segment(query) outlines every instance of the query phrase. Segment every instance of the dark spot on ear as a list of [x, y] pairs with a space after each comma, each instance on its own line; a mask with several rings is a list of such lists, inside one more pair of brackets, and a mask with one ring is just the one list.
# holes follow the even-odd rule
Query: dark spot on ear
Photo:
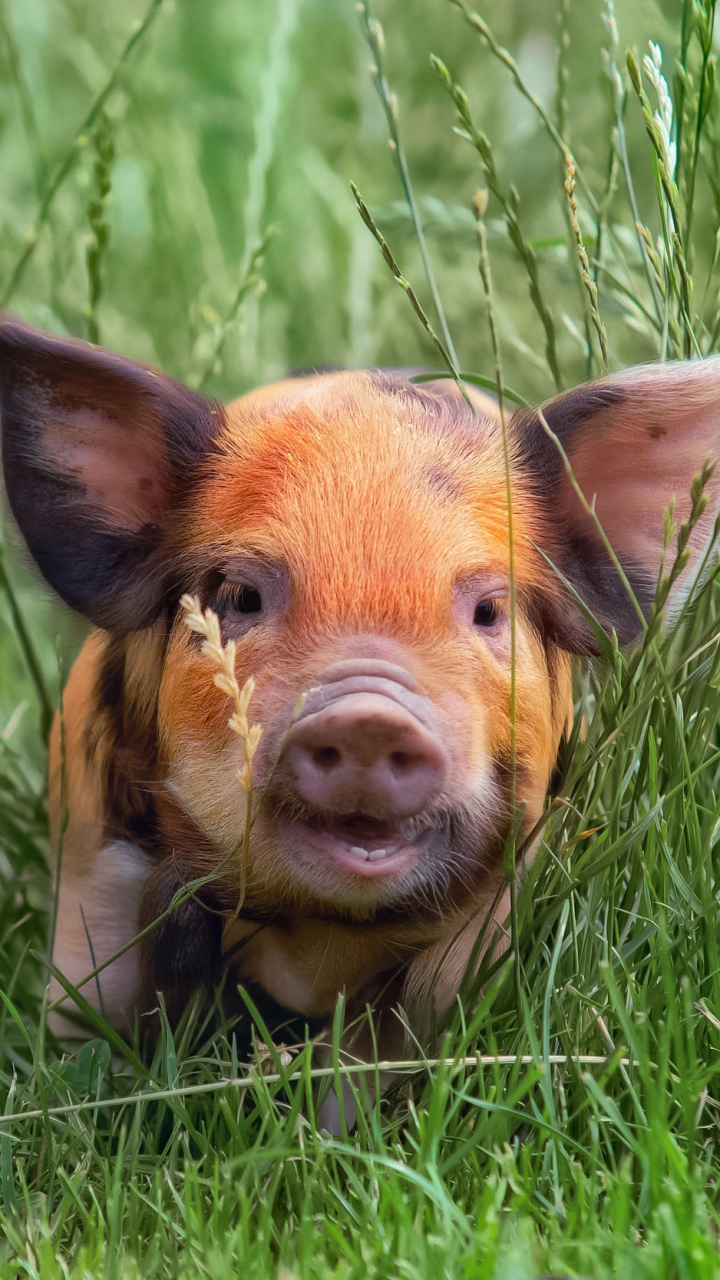
[[657, 440], [663, 437], [667, 434], [667, 429], [658, 424], [652, 424], [648, 429], [649, 435], [653, 440]]
[[153, 486], [153, 482], [151, 477], [142, 477], [139, 479], [138, 486], [139, 490], [145, 492], [151, 490]]

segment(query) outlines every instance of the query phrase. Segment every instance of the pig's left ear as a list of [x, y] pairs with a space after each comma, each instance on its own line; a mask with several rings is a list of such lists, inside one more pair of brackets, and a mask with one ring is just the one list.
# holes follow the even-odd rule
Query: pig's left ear
[[86, 343], [41, 333], [18, 320], [0, 317], [0, 389], [4, 476], [11, 509], [31, 553], [47, 581], [69, 605], [103, 628], [127, 631], [147, 626], [161, 609], [170, 570], [171, 554], [167, 536], [168, 524], [193, 485], [219, 427], [215, 409], [179, 382]]
[[[720, 457], [720, 356], [698, 361], [639, 367], [577, 388], [542, 406], [544, 420], [562, 444], [584, 497], [591, 503], [643, 610], [648, 613], [654, 595], [664, 539], [663, 511], [676, 499], [676, 523], [689, 515], [691, 482], [709, 457], [713, 462]], [[640, 629], [635, 608], [598, 535], [596, 524], [584, 509], [572, 487], [558, 449], [545, 432], [537, 412], [521, 410], [511, 420], [524, 466], [531, 472], [542, 515], [537, 541], [607, 631], [616, 630], [621, 644], [635, 637]], [[696, 553], [705, 546], [712, 531], [720, 490], [720, 466], [708, 484], [709, 503], [690, 540]], [[560, 626], [561, 642], [578, 653], [598, 651], [588, 628], [573, 620], [569, 610]]]

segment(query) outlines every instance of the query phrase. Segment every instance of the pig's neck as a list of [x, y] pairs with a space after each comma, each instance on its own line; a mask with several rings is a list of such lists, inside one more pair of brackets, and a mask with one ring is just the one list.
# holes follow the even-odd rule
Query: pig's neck
[[318, 920], [296, 919], [259, 926], [251, 921], [234, 920], [225, 928], [222, 951], [234, 953], [230, 964], [238, 980], [257, 984], [279, 1004], [309, 1018], [332, 1014], [339, 994], [344, 993], [350, 1001], [368, 990], [368, 998], [381, 974], [390, 977], [406, 966], [417, 948], [401, 944], [391, 930], [368, 931], [367, 927], [355, 929], [333, 922]]

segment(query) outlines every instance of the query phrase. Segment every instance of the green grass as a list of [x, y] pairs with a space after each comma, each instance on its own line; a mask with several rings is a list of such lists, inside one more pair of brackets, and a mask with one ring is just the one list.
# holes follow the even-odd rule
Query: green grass
[[[193, 1019], [144, 1066], [129, 1047], [97, 1041], [67, 1062], [42, 1027], [50, 884], [47, 861], [42, 698], [52, 701], [84, 630], [39, 587], [6, 527], [4, 561], [13, 591], [0, 584], [0, 1110], [0, 1276], [196, 1276], [389, 1278], [583, 1276], [717, 1277], [720, 1080], [719, 840], [720, 836], [720, 586], [710, 571], [682, 615], [630, 655], [608, 649], [605, 663], [577, 674], [578, 711], [590, 728], [571, 743], [532, 879], [520, 892], [513, 950], [455, 1010], [437, 1054], [339, 1140], [318, 1132], [312, 1118], [323, 1086], [304, 1049], [287, 1071], [247, 1071], [224, 1032]], [[610, 368], [718, 348], [719, 117], [711, 72], [713, 0], [617, 0], [619, 43], [613, 46], [598, 3], [486, 0], [486, 33], [446, 0], [391, 0], [376, 9], [385, 26], [385, 47], [344, 0], [98, 5], [86, 0], [8, 0], [0, 12], [0, 288], [5, 304], [45, 328], [92, 337], [224, 397], [307, 364], [383, 362], [438, 367], [441, 357], [357, 213], [349, 184], [353, 179], [451, 363], [493, 383], [495, 371], [471, 200], [478, 185], [491, 192], [484, 221], [504, 382], [517, 396], [536, 401], [601, 370], [605, 341]], [[650, 38], [660, 43], [675, 105], [678, 189], [664, 166], [662, 142], [624, 68], [627, 45], [640, 63]], [[562, 142], [577, 160], [577, 226], [570, 217]], [[17, 624], [18, 607], [37, 662], [33, 676]], [[386, 78], [384, 112], [368, 62]], [[476, 1054], [515, 1056], [512, 1063], [479, 1061]], [[642, 73], [652, 121], [656, 92]], [[388, 126], [402, 149], [387, 149]]]

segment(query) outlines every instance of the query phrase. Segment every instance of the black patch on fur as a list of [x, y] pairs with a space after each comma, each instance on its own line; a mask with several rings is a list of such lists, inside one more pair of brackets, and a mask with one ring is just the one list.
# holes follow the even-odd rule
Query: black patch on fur
[[[219, 981], [221, 973], [221, 942], [224, 923], [223, 916], [213, 907], [207, 887], [184, 901], [143, 939], [140, 945], [141, 1000], [145, 1010], [155, 1007], [158, 991], [163, 993], [171, 1026], [176, 1023], [193, 995], [199, 990], [209, 990]], [[173, 857], [167, 857], [150, 876], [144, 888], [139, 915], [139, 930], [147, 928], [168, 909], [176, 893], [196, 876]]]
[[450, 502], [457, 502], [465, 495], [465, 487], [457, 478], [450, 469], [439, 463], [435, 463], [426, 470], [425, 475], [431, 487]]
[[122, 636], [109, 636], [100, 666], [94, 697], [94, 713], [90, 720], [86, 734], [85, 749], [90, 760], [98, 750], [103, 753], [102, 787], [105, 840], [121, 839], [130, 841], [149, 853], [157, 855], [163, 851], [156, 798], [159, 776], [156, 718], [156, 707], [136, 708], [126, 689], [126, 642]]
[[499, 435], [496, 422], [465, 402], [453, 379], [442, 379], [416, 384], [409, 382], [405, 378], [423, 371], [415, 369], [392, 371], [371, 371], [372, 381], [384, 396], [403, 400], [417, 405], [420, 411], [415, 424], [434, 434], [452, 437], [454, 449], [470, 460], [477, 458], [478, 443], [490, 432], [492, 436]]
[[[221, 949], [225, 917], [212, 898], [212, 885], [208, 885], [183, 902], [145, 937], [140, 945], [142, 1006], [146, 1012], [156, 1007], [158, 991], [162, 993], [170, 1025], [176, 1025], [190, 1001], [199, 992], [209, 995], [219, 988], [223, 1012], [229, 1018], [236, 1018], [245, 1025], [245, 1035], [240, 1031], [240, 1056], [249, 1056], [252, 1048], [252, 1031], [247, 1007], [238, 986], [246, 990], [274, 1040], [304, 1040], [306, 1026], [313, 1037], [328, 1025], [329, 1016], [309, 1017], [279, 1003], [257, 983], [237, 983]], [[151, 876], [145, 887], [140, 909], [139, 929], [146, 929], [168, 909], [173, 898], [194, 875], [173, 858], [166, 858]], [[152, 1037], [158, 1029], [148, 1028]]]
[[477, 418], [458, 394], [454, 380], [435, 380], [425, 383], [413, 383], [407, 379], [424, 371], [417, 369], [403, 370], [370, 370], [371, 381], [383, 395], [389, 398], [398, 398], [417, 403], [429, 417], [460, 427], [474, 428], [474, 433], [477, 438]]
[[568, 765], [567, 755], [568, 741], [566, 733], [564, 731], [559, 746], [555, 764], [551, 774], [548, 789], [548, 794], [550, 798], [555, 798], [560, 794]]
[[[601, 542], [587, 535], [574, 532], [566, 535], [559, 567], [578, 592], [586, 605], [606, 632], [616, 631], [620, 644], [628, 643], [638, 635], [640, 624], [636, 609], [614, 564]], [[628, 557], [617, 557], [644, 615], [648, 618], [654, 595], [655, 583], [646, 570]]]
[[316, 1037], [329, 1026], [333, 1015], [312, 1016], [298, 1012], [276, 1000], [259, 983], [243, 981], [233, 983], [231, 971], [226, 978], [222, 994], [223, 1011], [229, 1016], [249, 1019], [248, 1007], [242, 997], [242, 988], [246, 991], [274, 1042], [290, 1044], [304, 1042], [306, 1027], [310, 1037]]

